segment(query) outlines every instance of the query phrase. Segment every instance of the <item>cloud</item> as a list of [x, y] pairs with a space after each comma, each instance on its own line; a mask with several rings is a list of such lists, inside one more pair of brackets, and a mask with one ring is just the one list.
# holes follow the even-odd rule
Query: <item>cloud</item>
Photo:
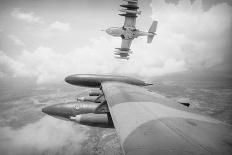
[[36, 123], [29, 124], [21, 128], [17, 129], [13, 129], [9, 127], [0, 127], [0, 148], [1, 154], [7, 155], [14, 154], [22, 155], [39, 154], [55, 154], [59, 155], [68, 154], [72, 155], [80, 153], [81, 149], [81, 143], [88, 138], [86, 131], [88, 131], [86, 127], [81, 126], [71, 123], [73, 122], [68, 122], [56, 119], [49, 116], [45, 116]]
[[166, 4], [162, 1], [152, 1], [152, 4], [151, 4], [153, 12], [152, 18], [159, 21], [158, 30], [158, 34], [156, 43], [160, 45], [154, 47], [154, 49], [161, 50], [169, 55], [175, 59], [181, 59], [185, 61], [187, 69], [196, 68], [209, 68], [219, 64], [223, 62], [226, 56], [230, 53], [232, 48], [230, 44], [231, 40], [232, 8], [228, 5], [223, 3], [211, 7], [208, 11], [204, 11], [200, 0], [194, 1], [192, 5], [190, 1], [181, 0], [177, 5], [171, 4]]
[[2, 77], [7, 76], [14, 76], [16, 72], [19, 76], [25, 75], [27, 76], [23, 69], [23, 64], [20, 64], [22, 63], [16, 61], [7, 55], [2, 51], [0, 51], [0, 73]]
[[17, 57], [11, 58], [2, 52], [0, 58], [4, 60], [0, 69], [3, 74], [10, 74], [14, 76], [36, 77], [38, 83], [51, 82], [63, 80], [66, 75], [82, 73], [111, 74], [133, 75], [150, 78], [154, 76], [194, 69], [207, 69], [212, 68], [218, 65], [223, 65], [231, 55], [231, 37], [232, 7], [224, 3], [212, 6], [208, 11], [203, 10], [201, 1], [198, 0], [191, 4], [190, 1], [182, 0], [176, 5], [162, 1], [152, 1], [151, 5], [153, 12], [151, 16], [154, 20], [158, 20], [158, 24], [157, 35], [154, 39], [152, 44], [147, 44], [144, 37], [138, 38], [133, 41], [131, 49], [135, 52], [130, 56], [130, 60], [119, 60], [114, 58], [113, 51], [115, 47], [119, 47], [121, 43], [121, 39], [105, 35], [104, 36], [92, 39], [89, 45], [81, 47], [77, 47], [70, 51], [59, 53], [50, 48], [42, 45], [33, 51], [25, 50]]
[[15, 9], [11, 14], [12, 16], [20, 20], [30, 23], [44, 23], [44, 22], [41, 17], [39, 17], [34, 14], [34, 12], [24, 12], [19, 9]]
[[71, 28], [70, 23], [65, 23], [57, 21], [53, 23], [49, 26], [49, 28], [47, 29], [52, 30], [67, 31], [71, 30]]
[[8, 35], [8, 38], [13, 41], [15, 45], [21, 46], [25, 46], [25, 43], [16, 36], [14, 35]]

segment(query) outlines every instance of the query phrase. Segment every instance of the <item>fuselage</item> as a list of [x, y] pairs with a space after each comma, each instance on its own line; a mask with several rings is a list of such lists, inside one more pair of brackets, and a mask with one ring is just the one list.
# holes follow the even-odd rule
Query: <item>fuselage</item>
[[107, 29], [106, 28], [106, 33], [115, 37], [121, 37], [123, 39], [133, 39], [139, 37], [137, 36], [141, 36], [154, 35], [154, 34], [147, 32], [143, 32], [137, 29], [128, 27], [124, 28], [126, 27], [111, 27]]

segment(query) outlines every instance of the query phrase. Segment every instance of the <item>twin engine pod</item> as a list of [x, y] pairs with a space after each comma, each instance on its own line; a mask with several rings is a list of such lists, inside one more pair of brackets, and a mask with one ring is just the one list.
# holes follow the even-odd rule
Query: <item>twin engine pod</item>
[[80, 124], [85, 125], [96, 127], [109, 128], [114, 128], [114, 125], [110, 114], [109, 113], [105, 114], [98, 114], [88, 113], [90, 114], [86, 114], [78, 115], [74, 117], [70, 117], [70, 121], [71, 120]]
[[91, 102], [67, 102], [69, 103], [65, 103], [53, 105], [43, 108], [42, 111], [43, 112], [47, 114], [56, 118], [77, 122], [77, 123], [85, 125], [100, 127], [109, 128], [114, 128], [113, 123], [109, 112], [108, 109], [104, 109], [106, 108], [104, 104], [102, 104]]

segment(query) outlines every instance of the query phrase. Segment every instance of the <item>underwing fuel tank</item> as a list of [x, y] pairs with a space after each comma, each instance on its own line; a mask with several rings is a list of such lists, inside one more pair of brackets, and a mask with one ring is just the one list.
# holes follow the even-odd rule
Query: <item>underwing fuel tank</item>
[[126, 83], [139, 86], [143, 86], [152, 85], [145, 82], [134, 78], [123, 76], [104, 75], [86, 74], [77, 74], [75, 75], [71, 75], [65, 78], [65, 81], [70, 84], [75, 85], [86, 87], [100, 87], [102, 82], [110, 81]]

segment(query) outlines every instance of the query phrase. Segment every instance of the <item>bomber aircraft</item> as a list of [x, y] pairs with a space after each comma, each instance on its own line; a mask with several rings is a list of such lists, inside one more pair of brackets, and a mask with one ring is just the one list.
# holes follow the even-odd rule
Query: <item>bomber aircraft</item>
[[101, 75], [87, 74], [79, 74], [66, 77], [65, 81], [70, 84], [86, 87], [92, 87], [93, 90], [89, 91], [89, 96], [80, 97], [74, 102], [65, 103], [53, 105], [43, 108], [42, 111], [47, 114], [55, 117], [75, 122], [84, 125], [96, 127], [111, 128], [115, 128], [121, 144], [124, 155], [153, 155], [157, 154], [167, 155], [194, 154], [203, 155], [207, 154], [210, 155], [214, 154], [223, 155], [232, 155], [232, 125], [220, 121], [210, 117], [203, 115], [191, 108], [185, 103], [181, 104], [155, 92], [152, 92], [145, 87], [151, 84], [134, 78], [122, 76]]
[[125, 16], [125, 19], [123, 27], [111, 27], [103, 31], [105, 31], [110, 35], [114, 36], [115, 37], [121, 37], [122, 39], [121, 48], [116, 48], [116, 50], [114, 54], [117, 55], [115, 58], [124, 59], [129, 59], [129, 54], [132, 53], [130, 47], [133, 39], [138, 37], [141, 36], [147, 36], [147, 43], [151, 43], [153, 39], [154, 35], [156, 35], [157, 21], [153, 21], [153, 22], [148, 32], [144, 32], [137, 29], [136, 30], [135, 24], [136, 26], [136, 17], [141, 14], [141, 11], [137, 10], [139, 9], [138, 4], [138, 0], [123, 0], [127, 2], [127, 4], [119, 5], [122, 7], [127, 9], [124, 9], [118, 10], [124, 13], [118, 15]]

